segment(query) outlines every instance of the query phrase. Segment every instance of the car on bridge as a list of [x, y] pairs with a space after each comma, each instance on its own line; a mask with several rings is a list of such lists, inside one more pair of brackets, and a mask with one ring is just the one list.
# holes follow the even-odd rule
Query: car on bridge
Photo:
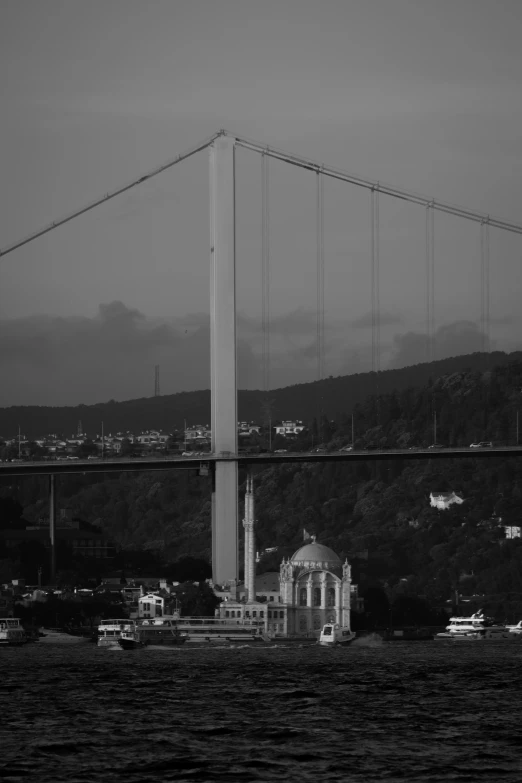
[[487, 442], [483, 441], [483, 442], [474, 443], [470, 444], [470, 448], [490, 448], [494, 447], [492, 442]]

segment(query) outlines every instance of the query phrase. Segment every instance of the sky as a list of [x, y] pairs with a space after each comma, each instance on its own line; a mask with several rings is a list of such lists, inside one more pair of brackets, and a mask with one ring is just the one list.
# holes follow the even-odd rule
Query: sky
[[[221, 129], [377, 181], [517, 222], [522, 200], [522, 49], [522, 4], [517, 0], [271, 0], [21, 0], [2, 0], [0, 34], [2, 122], [0, 126], [0, 249], [178, 155]], [[0, 405], [33, 404], [72, 405], [153, 395], [155, 365], [160, 364], [161, 393], [209, 387], [209, 242], [208, 153], [204, 151], [133, 191], [0, 259]], [[269, 170], [270, 239], [271, 383], [273, 387], [316, 379], [316, 175], [271, 160]], [[367, 191], [329, 180], [324, 183], [325, 331], [325, 375], [347, 374], [371, 369], [370, 201]], [[380, 196], [380, 251], [381, 369], [425, 360], [425, 209]], [[435, 215], [435, 347], [438, 357], [480, 350], [480, 235], [478, 225]], [[261, 163], [257, 154], [237, 149], [237, 282], [239, 387], [261, 387]], [[492, 348], [509, 351], [522, 347], [522, 322], [518, 306], [521, 281], [522, 237], [490, 229], [490, 332]]]

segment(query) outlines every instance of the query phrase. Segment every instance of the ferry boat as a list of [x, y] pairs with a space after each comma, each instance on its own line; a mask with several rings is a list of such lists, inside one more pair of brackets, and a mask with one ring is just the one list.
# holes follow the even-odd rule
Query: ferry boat
[[508, 627], [502, 624], [494, 622], [493, 618], [485, 617], [481, 609], [469, 617], [451, 617], [445, 632], [436, 634], [435, 639], [441, 640], [448, 639], [458, 641], [495, 640], [513, 640], [514, 636]]
[[135, 622], [126, 618], [121, 619], [112, 619], [102, 620], [98, 628], [98, 637], [97, 646], [112, 649], [121, 649], [119, 643], [122, 632], [132, 632], [135, 628]]
[[26, 632], [18, 618], [0, 618], [0, 645], [20, 645], [25, 643], [28, 641]]
[[219, 618], [213, 617], [182, 617], [174, 620], [178, 630], [187, 636], [187, 643], [191, 644], [242, 643], [262, 643], [264, 639], [264, 622], [246, 618], [242, 619]]
[[320, 645], [329, 647], [349, 644], [356, 638], [356, 634], [348, 627], [343, 627], [336, 623], [328, 623], [323, 626], [318, 643]]
[[142, 620], [138, 623], [133, 623], [133, 627], [128, 630], [122, 630], [121, 634], [118, 640], [119, 645], [124, 649], [134, 649], [150, 645], [177, 646], [184, 644], [187, 640], [187, 634], [180, 632], [176, 625], [177, 621], [169, 618], [160, 618], [162, 619]]

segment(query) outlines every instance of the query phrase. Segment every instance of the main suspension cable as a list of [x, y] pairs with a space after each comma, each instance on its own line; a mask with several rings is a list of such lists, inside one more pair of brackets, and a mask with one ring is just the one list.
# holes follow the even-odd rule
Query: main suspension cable
[[222, 130], [215, 134], [206, 141], [178, 156], [174, 159], [152, 170], [148, 173], [136, 179], [124, 186], [109, 192], [100, 198], [56, 221], [34, 232], [23, 239], [15, 242], [7, 246], [0, 250], [0, 258], [44, 235], [82, 215], [94, 209], [104, 203], [155, 177], [161, 173], [194, 155], [210, 146], [216, 138], [226, 135], [226, 131]]

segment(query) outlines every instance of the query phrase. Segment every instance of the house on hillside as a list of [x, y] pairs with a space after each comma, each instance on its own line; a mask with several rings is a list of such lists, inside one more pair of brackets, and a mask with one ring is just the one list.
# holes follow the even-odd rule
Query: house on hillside
[[459, 505], [463, 503], [464, 499], [452, 491], [450, 492], [430, 492], [430, 506], [442, 510], [447, 510], [452, 504], [456, 503]]

